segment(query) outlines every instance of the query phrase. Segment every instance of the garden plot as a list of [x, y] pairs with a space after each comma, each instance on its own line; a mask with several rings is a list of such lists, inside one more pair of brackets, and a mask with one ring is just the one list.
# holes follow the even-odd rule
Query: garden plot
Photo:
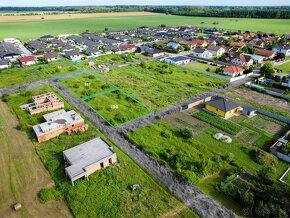
[[100, 116], [112, 126], [117, 127], [124, 124], [153, 112], [152, 110], [115, 86], [98, 75], [94, 73], [90, 73], [68, 78], [59, 80], [59, 82], [67, 88], [98, 114]]
[[53, 63], [42, 65], [42, 66], [46, 71], [48, 73], [53, 77], [58, 76], [65, 74], [81, 71], [85, 70], [84, 69], [74, 62], [69, 60], [66, 61], [59, 62], [55, 62]]

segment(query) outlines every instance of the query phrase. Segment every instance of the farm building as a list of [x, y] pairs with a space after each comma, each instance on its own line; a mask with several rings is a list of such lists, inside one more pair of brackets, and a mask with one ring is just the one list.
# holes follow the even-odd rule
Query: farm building
[[63, 151], [64, 160], [68, 162], [70, 166], [64, 169], [67, 176], [71, 179], [73, 185], [74, 185], [74, 181], [80, 178], [86, 177], [88, 181], [88, 176], [99, 170], [117, 162], [117, 158], [116, 153], [113, 149], [111, 145], [101, 137], [99, 137], [94, 139], [74, 147], [67, 150]]
[[47, 114], [46, 113], [43, 117], [46, 122], [33, 126], [33, 129], [37, 137], [38, 141], [38, 142], [42, 142], [58, 136], [66, 132], [70, 135], [72, 133], [76, 133], [79, 131], [77, 130], [85, 131], [88, 129], [88, 125], [84, 123], [84, 119], [77, 113], [73, 110], [66, 112], [64, 109], [57, 111]]
[[28, 110], [31, 115], [43, 112], [57, 109], [65, 107], [64, 106], [64, 104], [62, 100], [56, 96], [53, 92], [50, 92], [48, 93], [32, 97], [33, 103], [28, 104], [24, 105], [21, 106], [22, 109], [28, 109]]
[[224, 97], [219, 97], [217, 98], [212, 100], [206, 103], [205, 108], [206, 110], [211, 112], [216, 115], [220, 116], [224, 118], [228, 118], [240, 110], [240, 105], [229, 99], [223, 98]]

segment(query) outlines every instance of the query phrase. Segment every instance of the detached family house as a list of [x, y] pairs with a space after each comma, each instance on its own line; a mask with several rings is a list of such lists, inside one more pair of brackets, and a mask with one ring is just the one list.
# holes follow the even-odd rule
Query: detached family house
[[109, 167], [109, 165], [113, 164], [117, 162], [117, 158], [116, 153], [113, 149], [111, 145], [101, 137], [99, 137], [64, 151], [63, 152], [63, 157], [65, 161], [67, 161], [70, 166], [66, 167], [65, 170], [66, 175], [71, 179], [72, 185], [74, 185], [74, 181], [83, 177], [87, 178], [89, 181], [88, 176], [92, 174], [98, 170]]
[[19, 61], [22, 67], [32, 65], [37, 63], [37, 58], [34, 56], [24, 56], [26, 57], [19, 58]]
[[220, 56], [224, 54], [225, 53], [225, 49], [223, 47], [219, 46], [210, 46], [206, 49], [211, 53], [212, 53], [213, 56]]
[[180, 65], [189, 64], [191, 60], [190, 58], [182, 56], [176, 56], [178, 57], [166, 58], [165, 61], [166, 63], [171, 64]]
[[10, 66], [10, 62], [8, 60], [4, 60], [0, 59], [0, 69], [4, 69], [9, 67]]
[[69, 51], [65, 52], [65, 56], [72, 60], [73, 61], [80, 60], [82, 58], [82, 54], [79, 52], [75, 50], [71, 50], [73, 51]]
[[271, 59], [275, 57], [276, 53], [277, 52], [269, 50], [263, 49], [257, 49], [255, 53], [256, 55], [263, 56], [263, 57]]
[[181, 45], [179, 43], [175, 42], [169, 42], [166, 47], [168, 49], [177, 50]]
[[193, 56], [196, 57], [206, 58], [210, 58], [212, 57], [212, 53], [211, 53], [208, 51], [204, 49], [197, 47], [193, 52]]
[[235, 65], [242, 67], [246, 67], [247, 68], [251, 66], [254, 62], [252, 57], [248, 55], [244, 55], [237, 53], [236, 53], [233, 57], [231, 61], [232, 64]]
[[208, 111], [223, 118], [228, 118], [232, 116], [232, 115], [240, 110], [240, 105], [229, 99], [223, 98], [224, 97], [219, 97], [206, 103], [205, 108]]
[[223, 74], [228, 75], [232, 77], [239, 76], [243, 74], [244, 70], [244, 69], [237, 66], [227, 66], [229, 67], [225, 67], [223, 70]]
[[284, 57], [289, 57], [290, 55], [290, 46], [274, 46], [272, 50], [277, 53], [282, 53], [286, 56]]
[[59, 55], [55, 53], [47, 53], [48, 54], [44, 54], [43, 58], [44, 57], [48, 62], [55, 61], [59, 59]]

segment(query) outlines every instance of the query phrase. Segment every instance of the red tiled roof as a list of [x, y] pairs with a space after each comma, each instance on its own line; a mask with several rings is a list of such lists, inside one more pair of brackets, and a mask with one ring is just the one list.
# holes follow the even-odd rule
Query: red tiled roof
[[240, 72], [245, 70], [244, 69], [237, 66], [231, 65], [233, 66], [230, 66], [226, 67], [222, 70], [234, 73]]
[[232, 42], [231, 41], [230, 46], [242, 47], [246, 45], [245, 44], [240, 42]]
[[193, 40], [192, 41], [192, 42], [198, 45], [208, 44], [207, 43], [205, 40], [195, 39]]
[[128, 49], [137, 48], [137, 46], [129, 44], [125, 44], [120, 46], [122, 48]]
[[264, 56], [265, 57], [269, 57], [275, 54], [275, 52], [270, 50], [262, 49], [257, 49], [255, 53], [257, 55]]
[[36, 61], [36, 57], [34, 56], [24, 56], [26, 57], [19, 58], [19, 60], [21, 63], [26, 62], [32, 61]]

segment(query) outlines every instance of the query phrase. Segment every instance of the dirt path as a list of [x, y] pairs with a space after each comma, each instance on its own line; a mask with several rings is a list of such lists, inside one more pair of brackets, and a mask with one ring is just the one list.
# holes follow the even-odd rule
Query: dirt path
[[182, 211], [188, 207], [185, 205], [184, 205], [180, 207], [175, 209], [175, 210], [165, 214], [161, 216], [160, 217], [160, 218], [164, 218], [176, 216], [177, 215]]
[[37, 21], [53, 20], [74, 19], [88, 18], [107, 17], [111, 17], [132, 16], [137, 16], [156, 15], [160, 15], [160, 13], [144, 12], [112, 12], [110, 13], [82, 13], [76, 14], [72, 13], [72, 14], [67, 13], [67, 14], [46, 15], [30, 15], [10, 16], [0, 16], [0, 22], [18, 22]]
[[[1, 101], [0, 102], [0, 180], [0, 217], [72, 217], [70, 212], [64, 201], [56, 201], [43, 204], [39, 201], [38, 194], [41, 189], [53, 186], [54, 184], [48, 172], [45, 168], [35, 152], [34, 146], [24, 131], [15, 130], [18, 123], [16, 116], [12, 114], [7, 104]], [[22, 204], [22, 208], [20, 211], [16, 212], [11, 208], [14, 203], [18, 202]]]

